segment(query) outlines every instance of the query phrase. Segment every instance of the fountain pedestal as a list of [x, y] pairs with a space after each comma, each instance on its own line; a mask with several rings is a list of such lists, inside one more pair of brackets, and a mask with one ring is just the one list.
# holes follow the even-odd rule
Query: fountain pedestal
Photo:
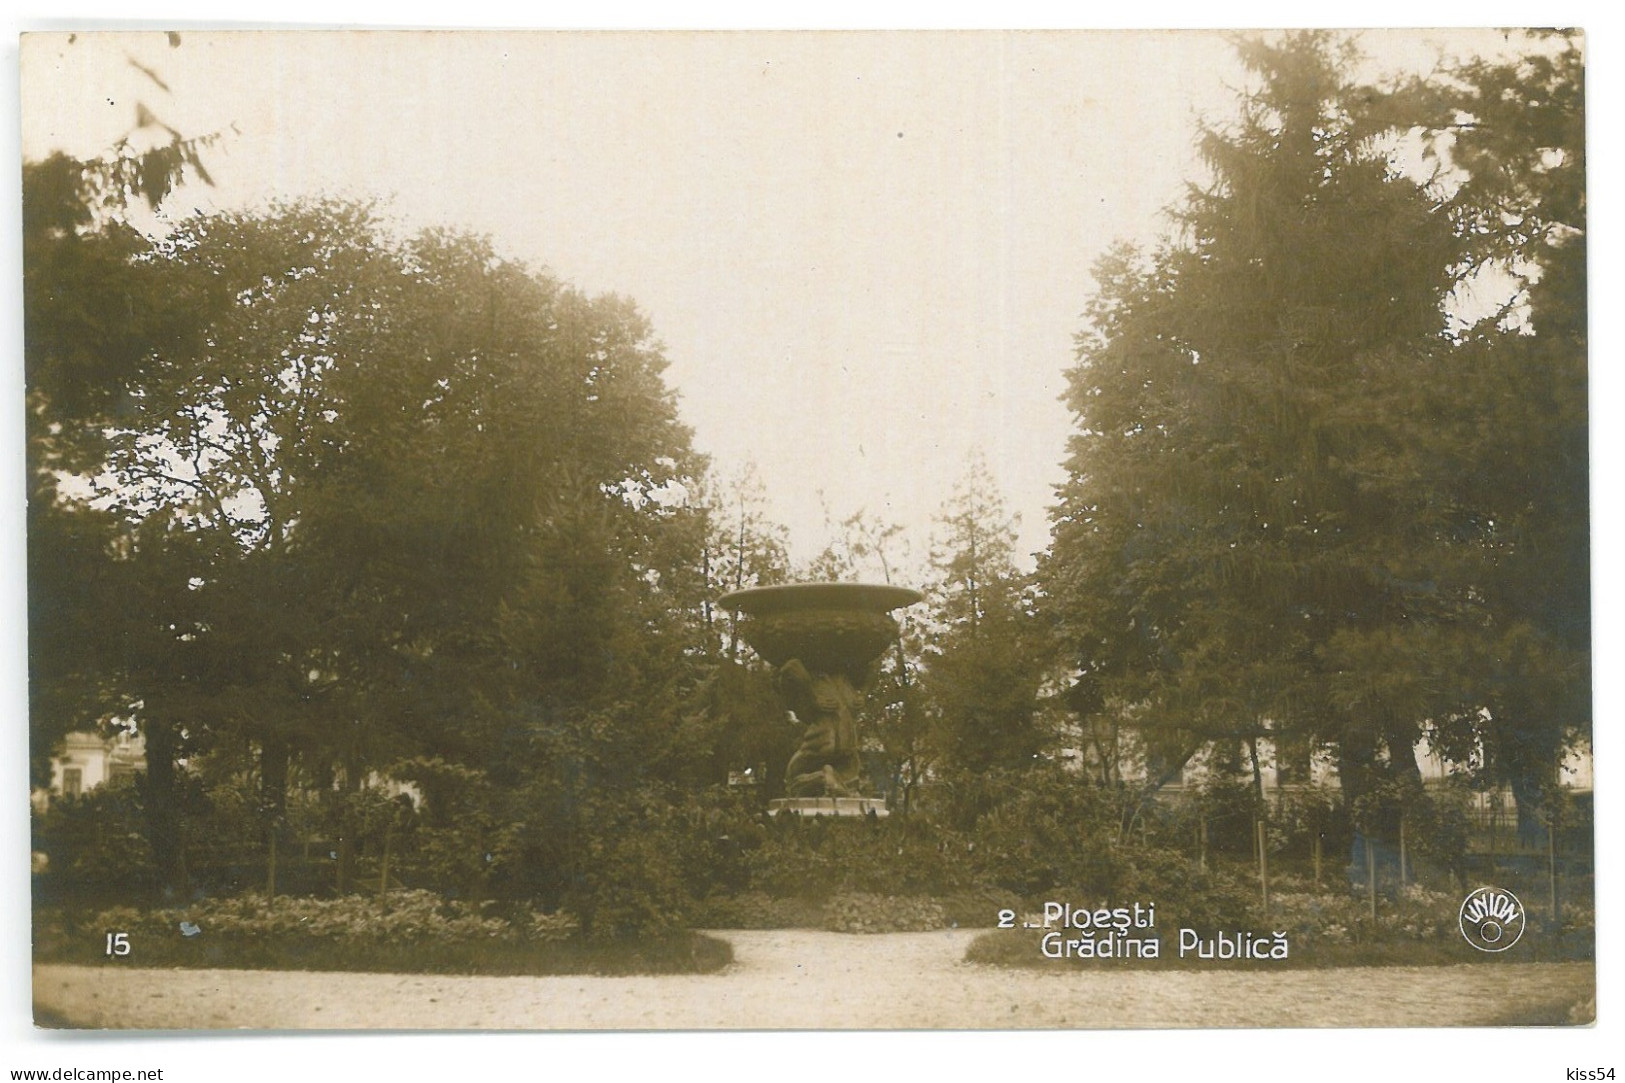
[[793, 797], [775, 799], [768, 802], [768, 814], [775, 817], [782, 815], [807, 816], [863, 817], [872, 816], [881, 820], [889, 816], [886, 798], [881, 797], [860, 798], [856, 797]]
[[738, 634], [775, 668], [778, 693], [805, 728], [802, 741], [786, 767], [786, 797], [769, 803], [771, 815], [850, 816], [887, 816], [884, 798], [863, 795], [856, 708], [873, 662], [897, 639], [899, 628], [890, 611], [922, 600], [920, 592], [898, 587], [843, 583], [805, 583], [738, 591], [721, 597], [719, 604], [743, 616]]

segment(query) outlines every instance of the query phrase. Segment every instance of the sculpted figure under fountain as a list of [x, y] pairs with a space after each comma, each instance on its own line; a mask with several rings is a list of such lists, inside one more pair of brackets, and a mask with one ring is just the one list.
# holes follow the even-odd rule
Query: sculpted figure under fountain
[[782, 698], [806, 730], [786, 769], [786, 800], [773, 803], [773, 810], [820, 814], [885, 814], [884, 800], [863, 796], [856, 707], [873, 662], [896, 640], [899, 628], [890, 611], [922, 600], [920, 592], [898, 587], [845, 583], [808, 583], [737, 591], [720, 598], [720, 604], [744, 616], [738, 631], [763, 659], [777, 668], [776, 684]]

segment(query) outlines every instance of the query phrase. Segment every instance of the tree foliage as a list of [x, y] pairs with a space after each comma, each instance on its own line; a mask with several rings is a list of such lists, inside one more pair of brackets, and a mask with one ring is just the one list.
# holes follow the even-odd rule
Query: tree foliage
[[[1241, 58], [1256, 79], [1232, 125], [1205, 127], [1199, 144], [1210, 174], [1175, 210], [1182, 236], [1147, 256], [1119, 248], [1097, 266], [1098, 292], [1069, 377], [1068, 402], [1078, 420], [1040, 581], [1080, 675], [1074, 694], [1085, 715], [1149, 707], [1148, 743], [1173, 765], [1214, 742], [1309, 739], [1336, 752], [1345, 788], [1356, 796], [1390, 774], [1415, 774], [1414, 746], [1426, 730], [1473, 718], [1497, 693], [1484, 634], [1518, 636], [1520, 621], [1505, 594], [1536, 584], [1507, 565], [1543, 549], [1569, 591], [1543, 598], [1571, 625], [1585, 612], [1573, 588], [1584, 580], [1584, 551], [1575, 546], [1575, 452], [1583, 464], [1583, 348], [1558, 347], [1580, 385], [1527, 357], [1527, 345], [1555, 338], [1486, 328], [1464, 341], [1451, 336], [1448, 312], [1457, 283], [1491, 252], [1526, 261], [1532, 246], [1572, 250], [1573, 228], [1537, 225], [1545, 199], [1534, 200], [1492, 246], [1489, 206], [1542, 190], [1555, 208], [1573, 206], [1572, 177], [1468, 180], [1453, 203], [1397, 165], [1396, 132], [1425, 126], [1431, 116], [1409, 92], [1383, 95], [1353, 82], [1351, 46], [1317, 32], [1241, 44]], [[1549, 445], [1569, 483], [1519, 505], [1496, 466]], [[1551, 163], [1553, 154], [1529, 145], [1503, 157], [1476, 130], [1460, 139], [1457, 161], [1474, 179], [1488, 165]], [[1505, 674], [1527, 694], [1549, 692], [1571, 669], [1528, 650]], [[1490, 95], [1506, 110], [1505, 70], [1477, 67], [1465, 73], [1464, 96]], [[1559, 552], [1531, 536], [1544, 528], [1572, 540]], [[1485, 350], [1524, 349], [1495, 367], [1481, 364]], [[1518, 125], [1492, 122], [1500, 138], [1519, 144]], [[1552, 68], [1538, 64], [1525, 75], [1552, 83]]]
[[[455, 896], [524, 898], [571, 909], [599, 936], [663, 928], [719, 879], [748, 883], [751, 863], [822, 877], [840, 858], [769, 846], [752, 812], [776, 790], [797, 737], [771, 679], [714, 603], [724, 592], [801, 578], [901, 580], [899, 527], [853, 515], [809, 568], [797, 569], [753, 475], [720, 485], [689, 446], [650, 326], [625, 298], [587, 296], [455, 231], [399, 235], [371, 205], [319, 200], [181, 221], [157, 240], [128, 229], [109, 208], [163, 196], [201, 165], [201, 142], [177, 139], [152, 155], [99, 165], [56, 158], [24, 167], [29, 469], [31, 724], [36, 781], [63, 733], [95, 724], [136, 728], [146, 739], [147, 773], [115, 803], [119, 830], [142, 817], [141, 867], [181, 890], [202, 831], [236, 832], [271, 855], [293, 821], [332, 840], [338, 890], [356, 889], [360, 853]], [[1259, 748], [1330, 751], [1360, 830], [1391, 835], [1401, 817], [1454, 839], [1446, 809], [1421, 796], [1414, 750], [1423, 738], [1476, 782], [1512, 785], [1526, 819], [1551, 808], [1561, 755], [1590, 736], [1583, 62], [1574, 36], [1544, 36], [1512, 62], [1476, 61], [1398, 88], [1361, 85], [1351, 44], [1327, 33], [1240, 42], [1249, 81], [1233, 120], [1200, 129], [1205, 175], [1172, 210], [1177, 236], [1145, 253], [1119, 246], [1101, 260], [1065, 397], [1076, 418], [1047, 552], [1027, 575], [990, 472], [974, 464], [939, 518], [924, 607], [903, 614], [903, 640], [879, 662], [865, 711], [866, 762], [922, 854], [972, 853], [988, 883], [1033, 892], [1075, 881], [1126, 899], [1185, 875], [1177, 855], [1122, 856], [1154, 817], [1114, 765], [1135, 751], [1153, 790], [1201, 750], [1232, 774], [1212, 787], [1244, 822], [1257, 810]], [[1513, 283], [1498, 312], [1471, 312], [1472, 287]], [[1035, 816], [1058, 842], [1050, 855], [1021, 842]], [[1438, 165], [1430, 177], [1408, 164], [1417, 145]], [[1095, 772], [1062, 766], [1079, 749]], [[746, 770], [762, 787], [722, 785]]]
[[929, 599], [934, 620], [926, 635], [922, 661], [921, 689], [931, 718], [933, 740], [941, 769], [965, 782], [979, 774], [1000, 768], [1027, 769], [1050, 744], [1038, 702], [1049, 658], [1034, 610], [1028, 578], [1016, 567], [1014, 518], [1007, 513], [991, 475], [982, 463], [974, 461], [939, 517], [940, 534], [931, 557], [936, 579], [930, 586]]
[[1470, 667], [1483, 710], [1464, 714], [1440, 736], [1493, 782], [1513, 785], [1524, 826], [1550, 802], [1564, 750], [1590, 740], [1589, 456], [1588, 451], [1584, 58], [1577, 32], [1529, 35], [1522, 56], [1506, 62], [1476, 61], [1463, 65], [1443, 84], [1411, 86], [1404, 94], [1422, 104], [1430, 144], [1460, 175], [1446, 207], [1463, 242], [1463, 274], [1491, 266], [1518, 286], [1498, 317], [1482, 320], [1463, 334], [1453, 361], [1461, 373], [1457, 423], [1445, 448], [1471, 518], [1475, 580], [1487, 617]]
[[[104, 444], [88, 481], [54, 491], [47, 446], [36, 457], [41, 514], [105, 525], [105, 543], [85, 557], [97, 574], [121, 582], [81, 615], [120, 613], [115, 644], [80, 643], [81, 663], [147, 737], [152, 810], [174, 804], [162, 782], [182, 755], [256, 756], [270, 813], [280, 807], [290, 764], [321, 789], [350, 792], [401, 756], [432, 752], [498, 775], [528, 761], [609, 759], [597, 773], [611, 775], [664, 754], [657, 720], [630, 705], [677, 701], [701, 583], [690, 570], [701, 524], [672, 495], [696, 466], [646, 323], [625, 300], [586, 297], [496, 255], [485, 241], [443, 233], [393, 239], [365, 206], [321, 203], [187, 221], [147, 250], [130, 249], [107, 272], [156, 278], [195, 334], [131, 348], [135, 379], [98, 428]], [[35, 656], [42, 673], [63, 673], [63, 652]], [[43, 403], [62, 402], [43, 375], [36, 392]], [[54, 284], [55, 296], [84, 288], [71, 280]], [[335, 812], [339, 837], [354, 833]]]

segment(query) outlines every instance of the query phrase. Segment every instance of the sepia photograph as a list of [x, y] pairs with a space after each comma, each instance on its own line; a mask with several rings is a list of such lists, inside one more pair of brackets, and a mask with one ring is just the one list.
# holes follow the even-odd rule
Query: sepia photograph
[[32, 1026], [48, 1032], [1053, 1031], [1592, 1028], [1597, 1019], [1585, 32], [1579, 29], [1149, 30], [175, 30], [153, 27], [32, 30], [21, 37], [21, 273]]

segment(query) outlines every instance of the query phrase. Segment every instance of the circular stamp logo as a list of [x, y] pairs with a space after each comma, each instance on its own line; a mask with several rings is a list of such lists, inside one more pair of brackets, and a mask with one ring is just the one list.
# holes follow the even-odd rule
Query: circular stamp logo
[[1463, 937], [1474, 947], [1485, 952], [1498, 952], [1510, 949], [1520, 938], [1525, 928], [1525, 910], [1513, 892], [1495, 887], [1480, 887], [1466, 897], [1460, 910], [1459, 923]]

